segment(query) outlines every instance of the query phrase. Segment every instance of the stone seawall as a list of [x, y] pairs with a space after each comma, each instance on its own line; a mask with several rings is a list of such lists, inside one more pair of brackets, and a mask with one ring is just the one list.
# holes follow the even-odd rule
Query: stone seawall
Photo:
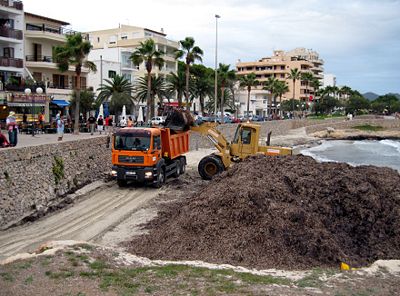
[[67, 193], [72, 192], [86, 184], [106, 177], [111, 167], [111, 149], [106, 147], [107, 137], [96, 137], [96, 138], [36, 146], [0, 150], [0, 229], [5, 228], [19, 222], [27, 217], [38, 215], [46, 212], [51, 208], [66, 202], [65, 197]]

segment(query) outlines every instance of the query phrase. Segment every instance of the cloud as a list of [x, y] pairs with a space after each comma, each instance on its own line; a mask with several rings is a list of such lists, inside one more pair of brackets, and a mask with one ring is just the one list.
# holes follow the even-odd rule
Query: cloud
[[[85, 1], [71, 0], [62, 9], [51, 0], [42, 0], [39, 6], [35, 0], [23, 0], [27, 11], [70, 22], [75, 30], [88, 31], [116, 27], [120, 23], [135, 25], [158, 30], [163, 28], [171, 39], [180, 40], [187, 36], [193, 36], [200, 47], [205, 50], [204, 63], [213, 68], [215, 45], [215, 14], [220, 14], [218, 33], [219, 61], [233, 65], [240, 59], [244, 61], [253, 61], [272, 54], [273, 49], [290, 50], [297, 47], [311, 48], [319, 52], [325, 63], [326, 71], [336, 74], [339, 82], [364, 91], [370, 90], [382, 93], [390, 91], [400, 92], [399, 85], [400, 78], [398, 58], [399, 54], [400, 12], [400, 1], [390, 0], [377, 1], [373, 0], [295, 0], [278, 1], [274, 0], [200, 0], [196, 1], [170, 0], [131, 1], [123, 0], [108, 2], [89, 0]], [[373, 76], [365, 72], [374, 72]], [[42, 7], [47, 7], [44, 14]]]

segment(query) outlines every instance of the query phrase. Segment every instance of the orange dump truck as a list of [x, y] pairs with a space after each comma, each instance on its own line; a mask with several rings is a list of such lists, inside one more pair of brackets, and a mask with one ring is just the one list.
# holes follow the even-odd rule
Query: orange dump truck
[[119, 186], [125, 186], [128, 181], [150, 184], [157, 188], [161, 187], [167, 177], [171, 176], [176, 177], [185, 172], [186, 158], [183, 154], [189, 151], [189, 132], [174, 133], [168, 128], [122, 128], [114, 134], [112, 145], [112, 176], [116, 178]]

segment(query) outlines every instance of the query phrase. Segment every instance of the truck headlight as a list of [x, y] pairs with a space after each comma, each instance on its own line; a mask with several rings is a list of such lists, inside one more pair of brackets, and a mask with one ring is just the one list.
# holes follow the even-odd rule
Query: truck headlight
[[117, 171], [116, 170], [112, 170], [111, 173], [111, 174], [112, 177], [116, 177], [117, 175]]
[[157, 157], [155, 156], [154, 157], [153, 155], [152, 160], [154, 163], [157, 159]]
[[144, 176], [145, 174], [145, 178], [150, 178], [154, 175], [153, 174], [152, 172], [145, 172]]

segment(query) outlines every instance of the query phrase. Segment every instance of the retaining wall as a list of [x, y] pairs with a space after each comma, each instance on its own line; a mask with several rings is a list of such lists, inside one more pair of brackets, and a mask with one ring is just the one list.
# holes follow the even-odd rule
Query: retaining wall
[[66, 193], [72, 192], [86, 184], [107, 176], [111, 168], [111, 153], [110, 148], [106, 148], [107, 137], [97, 137], [96, 138], [36, 146], [0, 150], [0, 229], [19, 222], [25, 218], [34, 215], [40, 215], [46, 212], [52, 207], [56, 207], [61, 203], [66, 202], [65, 197]]

